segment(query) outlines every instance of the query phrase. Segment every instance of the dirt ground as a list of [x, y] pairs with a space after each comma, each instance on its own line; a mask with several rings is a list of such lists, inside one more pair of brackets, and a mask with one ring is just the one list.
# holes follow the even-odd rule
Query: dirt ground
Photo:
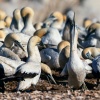
[[55, 81], [56, 79], [57, 84], [49, 83], [49, 82], [46, 77], [47, 76], [41, 76], [41, 77], [38, 83], [35, 87], [33, 86], [30, 87], [30, 91], [20, 92], [14, 92], [15, 88], [16, 90], [17, 83], [16, 81], [10, 82], [5, 83], [5, 89], [6, 89], [4, 93], [0, 93], [0, 100], [100, 100], [100, 91], [96, 86], [96, 79], [92, 78], [94, 79], [86, 79], [86, 81], [85, 81], [88, 88], [88, 90], [83, 91], [80, 89], [81, 90], [76, 90], [72, 91], [68, 86], [67, 77], [59, 77], [59, 76], [58, 72], [55, 73], [58, 73], [54, 75]]
[[[59, 73], [54, 73], [54, 77], [57, 83], [57, 84], [50, 83], [48, 82], [46, 77], [44, 76], [42, 76], [37, 85], [35, 86], [37, 87], [31, 87], [30, 90], [32, 91], [22, 92], [14, 92], [15, 88], [16, 90], [17, 83], [16, 81], [10, 82], [5, 83], [5, 89], [6, 89], [4, 93], [1, 93], [0, 91], [0, 100], [100, 100], [100, 91], [96, 86], [96, 79], [86, 79], [86, 81], [85, 81], [88, 88], [89, 89], [85, 91], [79, 90], [77, 90], [73, 91], [69, 88], [67, 80], [67, 77], [59, 77]], [[18, 8], [22, 9], [21, 8], [28, 5], [29, 6], [33, 8], [34, 8], [35, 14], [34, 19], [34, 23], [44, 20], [50, 13], [57, 10], [58, 11], [65, 12], [62, 10], [65, 10], [70, 7], [72, 7], [76, 14], [76, 22], [80, 25], [82, 25], [82, 22], [85, 17], [87, 17], [95, 20], [98, 19], [100, 20], [100, 13], [98, 13], [100, 9], [100, 4], [99, 0], [78, 0], [80, 1], [85, 1], [85, 3], [81, 5], [80, 5], [76, 2], [77, 0], [53, 0], [55, 1], [55, 5], [53, 1], [52, 3], [51, 0], [43, 0], [45, 1], [49, 1], [49, 2], [43, 5], [43, 4], [36, 2], [30, 2], [27, 0], [8, 0], [9, 2], [5, 2], [6, 0], [0, 0], [0, 8], [1, 8], [10, 16], [14, 15], [12, 13], [14, 9]], [[32, 1], [42, 1], [40, 0], [29, 0]], [[12, 2], [9, 1], [14, 1]], [[17, 1], [19, 2], [16, 2]], [[97, 19], [94, 19], [95, 18]]]

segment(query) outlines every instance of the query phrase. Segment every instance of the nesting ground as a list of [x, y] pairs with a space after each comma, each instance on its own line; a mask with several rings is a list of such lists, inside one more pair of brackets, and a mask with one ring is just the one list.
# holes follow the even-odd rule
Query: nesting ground
[[6, 89], [4, 93], [0, 93], [0, 100], [100, 100], [100, 92], [98, 88], [96, 86], [96, 79], [86, 79], [86, 84], [89, 90], [84, 91], [80, 90], [71, 91], [69, 87], [68, 86], [67, 78], [65, 77], [59, 77], [58, 71], [57, 74], [54, 75], [54, 77], [57, 82], [57, 84], [56, 85], [48, 82], [49, 81], [47, 81], [45, 76], [42, 76], [38, 83], [36, 87], [32, 87], [31, 85], [30, 90], [32, 91], [22, 92], [14, 92], [15, 87], [16, 89], [17, 83], [18, 82], [12, 81], [14, 82], [9, 82], [5, 83], [5, 87]]

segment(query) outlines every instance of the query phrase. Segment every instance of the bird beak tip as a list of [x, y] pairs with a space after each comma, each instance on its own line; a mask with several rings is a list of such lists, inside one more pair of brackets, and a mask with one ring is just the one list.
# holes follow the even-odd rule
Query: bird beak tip
[[21, 44], [20, 42], [16, 41], [14, 41], [16, 45], [18, 45], [24, 52], [25, 50]]
[[49, 75], [49, 76], [54, 83], [57, 84], [55, 80], [52, 75]]

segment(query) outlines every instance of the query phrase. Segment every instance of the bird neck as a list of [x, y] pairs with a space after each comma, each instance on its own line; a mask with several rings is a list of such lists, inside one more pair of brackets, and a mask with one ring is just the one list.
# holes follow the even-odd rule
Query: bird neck
[[17, 22], [19, 32], [20, 30], [21, 32], [21, 30], [24, 26], [23, 20], [21, 19], [20, 18]]
[[61, 29], [62, 27], [63, 21], [59, 20], [55, 21], [55, 22], [51, 24], [51, 27], [58, 28], [56, 29]]
[[28, 53], [28, 57], [27, 61], [39, 61], [40, 62], [38, 58], [39, 58], [40, 54], [37, 46], [35, 45], [42, 40], [41, 39], [41, 38], [37, 37], [39, 36], [34, 36], [32, 37], [31, 37], [28, 43], [27, 48]]
[[17, 24], [17, 20], [14, 18], [13, 18], [11, 23], [10, 28], [13, 30], [12, 28], [16, 26]]
[[24, 23], [24, 27], [33, 26], [32, 23], [33, 23], [32, 19], [33, 21], [33, 17], [29, 15], [28, 14], [25, 18]]
[[66, 58], [69, 58], [70, 56], [70, 46], [66, 46], [64, 49], [64, 54]]
[[70, 35], [70, 40], [71, 38], [70, 43], [71, 41], [70, 46], [70, 55], [74, 54], [73, 53], [73, 52], [77, 52], [77, 42], [78, 34], [76, 29], [74, 28], [76, 27], [71, 27], [73, 28]]

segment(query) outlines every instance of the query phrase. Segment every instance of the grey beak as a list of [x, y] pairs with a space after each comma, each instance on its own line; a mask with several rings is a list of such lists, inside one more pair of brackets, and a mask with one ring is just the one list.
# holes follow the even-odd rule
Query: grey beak
[[83, 49], [85, 48], [78, 42], [77, 45], [79, 47]]
[[95, 59], [90, 55], [89, 51], [88, 53], [86, 53], [87, 58], [91, 60]]
[[45, 26], [48, 26], [52, 24], [53, 22], [54, 21], [58, 19], [54, 17], [50, 17], [44, 21]]
[[55, 80], [52, 75], [49, 74], [48, 77], [56, 84], [57, 84]]
[[20, 42], [16, 41], [13, 42], [20, 47], [23, 51], [25, 51], [23, 47]]

